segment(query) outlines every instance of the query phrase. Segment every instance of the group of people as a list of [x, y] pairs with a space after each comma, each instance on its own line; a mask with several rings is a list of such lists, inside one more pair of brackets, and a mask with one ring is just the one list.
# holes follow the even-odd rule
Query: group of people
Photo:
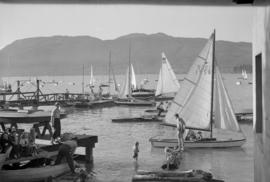
[[12, 159], [16, 159], [22, 157], [30, 156], [34, 156], [38, 154], [37, 146], [35, 143], [35, 132], [34, 128], [31, 128], [29, 133], [23, 132], [25, 131], [20, 132], [15, 126], [10, 127], [12, 128], [7, 129], [3, 132], [1, 133], [0, 142], [0, 152], [3, 153], [8, 153], [6, 152], [10, 151], [8, 157]]
[[[183, 118], [180, 117], [178, 113], [175, 114], [177, 133], [178, 144], [175, 148], [171, 149], [167, 147], [165, 149], [166, 162], [162, 165], [162, 169], [172, 170], [173, 169], [177, 169], [180, 164], [181, 153], [184, 151], [184, 140], [194, 141], [201, 140], [202, 138], [202, 133], [203, 132], [199, 131], [196, 133], [195, 134], [194, 130], [189, 129], [185, 139], [184, 139], [184, 135], [186, 130], [186, 124]], [[138, 160], [139, 146], [139, 142], [136, 142], [134, 146], [133, 147], [133, 157], [136, 162]], [[163, 103], [161, 103], [161, 106], [163, 106]]]

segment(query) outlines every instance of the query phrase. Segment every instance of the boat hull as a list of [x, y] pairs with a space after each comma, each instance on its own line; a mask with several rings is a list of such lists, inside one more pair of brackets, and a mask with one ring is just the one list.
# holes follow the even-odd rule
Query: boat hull
[[115, 101], [113, 102], [117, 105], [133, 106], [155, 106], [155, 102], [145, 101], [133, 101], [135, 102], [127, 101]]
[[200, 170], [191, 170], [187, 171], [180, 171], [176, 172], [166, 171], [137, 171], [137, 173], [133, 176], [132, 181], [133, 182], [143, 182], [141, 181], [148, 182], [156, 182], [160, 181], [165, 182], [181, 182], [179, 181], [188, 182], [193, 182], [197, 181], [204, 182], [224, 182], [223, 180], [219, 180], [213, 179], [213, 175], [211, 173]]
[[0, 170], [0, 176], [1, 182], [25, 182], [38, 181], [45, 180], [51, 177], [56, 177], [69, 171], [70, 170], [66, 162], [62, 164], [53, 166], [40, 167], [34, 168], [21, 169], [15, 170]]
[[96, 101], [92, 101], [88, 102], [76, 103], [74, 106], [77, 108], [92, 108], [107, 107], [111, 107], [115, 105], [114, 101], [112, 100], [100, 100]]
[[[193, 141], [185, 141], [184, 143], [184, 147], [187, 148], [220, 148], [235, 147], [239, 147], [243, 145], [246, 141], [245, 137], [244, 139], [240, 139], [236, 140], [237, 139], [211, 140]], [[177, 139], [162, 139], [150, 138], [149, 142], [150, 141], [153, 147], [161, 148], [166, 147], [175, 147], [179, 144], [178, 143]]]
[[[28, 113], [13, 111], [0, 111], [0, 123], [30, 123], [39, 122], [50, 121], [51, 117], [51, 112], [49, 111], [36, 111]], [[68, 115], [65, 113], [61, 113], [61, 118], [64, 118]]]
[[112, 119], [112, 122], [117, 123], [132, 122], [160, 122], [163, 120], [156, 118], [146, 118], [140, 117], [136, 117], [134, 118], [126, 118]]
[[174, 98], [174, 96], [157, 96], [153, 99], [155, 99], [155, 101], [164, 101], [173, 100]]

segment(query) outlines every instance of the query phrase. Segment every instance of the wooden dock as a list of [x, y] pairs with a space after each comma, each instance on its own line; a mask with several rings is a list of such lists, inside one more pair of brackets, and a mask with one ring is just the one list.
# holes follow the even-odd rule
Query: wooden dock
[[13, 92], [0, 93], [0, 105], [5, 105], [8, 101], [9, 106], [18, 107], [28, 106], [32, 106], [39, 105], [37, 106], [48, 105], [52, 105], [56, 102], [58, 102], [64, 106], [68, 106], [71, 102], [72, 103], [80, 101], [89, 101], [90, 95], [91, 94], [83, 93], [68, 93], [70, 92], [62, 93], [54, 93], [44, 94], [41, 90], [39, 86], [40, 79], [39, 81], [38, 79], [36, 84], [37, 86], [35, 91], [27, 92], [21, 92], [20, 83], [21, 82], [17, 81], [17, 91]]

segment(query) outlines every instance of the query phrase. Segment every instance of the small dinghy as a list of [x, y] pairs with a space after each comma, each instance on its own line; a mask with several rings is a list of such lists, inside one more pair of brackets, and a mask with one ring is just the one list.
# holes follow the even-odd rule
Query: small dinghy
[[173, 172], [167, 171], [137, 171], [137, 172], [132, 178], [132, 182], [160, 182], [158, 181], [167, 182], [224, 182], [223, 180], [219, 180], [213, 179], [213, 175], [211, 173], [203, 171], [204, 170], [190, 170], [186, 171]]
[[112, 122], [118, 123], [129, 122], [161, 122], [162, 120], [162, 118], [161, 117], [153, 116], [152, 117], [146, 116], [148, 117], [143, 116], [141, 117], [126, 118], [122, 118], [112, 119]]
[[40, 166], [30, 167], [18, 169], [4, 169], [0, 170], [0, 173], [1, 181], [6, 182], [16, 182], [16, 181], [20, 182], [25, 181], [25, 182], [36, 181], [40, 181], [45, 180], [51, 177], [56, 177], [65, 173], [69, 171], [70, 170], [67, 163], [63, 163], [58, 165], [52, 165], [54, 166], [49, 165], [43, 166], [41, 163]]

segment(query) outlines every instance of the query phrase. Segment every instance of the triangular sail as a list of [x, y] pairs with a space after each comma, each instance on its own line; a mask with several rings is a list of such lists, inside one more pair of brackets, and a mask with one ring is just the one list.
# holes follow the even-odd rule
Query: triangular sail
[[129, 94], [129, 68], [127, 68], [125, 79], [125, 81], [122, 88], [121, 87], [121, 91], [119, 97], [122, 98], [128, 98]]
[[233, 131], [240, 131], [240, 128], [237, 121], [230, 99], [224, 84], [223, 81], [222, 76], [217, 66], [215, 70], [216, 71], [215, 90], [215, 101], [216, 99], [214, 114], [215, 112], [215, 123], [215, 127], [218, 128], [225, 129]]
[[205, 46], [191, 67], [181, 86], [170, 107], [169, 108], [165, 118], [166, 123], [175, 125], [176, 123], [174, 115], [177, 113], [185, 120], [187, 128], [194, 128], [206, 130], [210, 130], [211, 124], [211, 106], [212, 84], [212, 72], [213, 56], [213, 52], [214, 34], [212, 34]]
[[93, 71], [92, 66], [91, 64], [90, 71], [90, 81], [89, 84], [91, 86], [89, 87], [94, 86], [95, 82], [94, 76], [93, 75]]
[[178, 81], [174, 72], [168, 60], [165, 55], [165, 53], [162, 53], [162, 65], [159, 74], [159, 76], [156, 91], [155, 95], [157, 96], [171, 93], [176, 93], [180, 87], [179, 81]]
[[132, 63], [131, 66], [131, 87], [132, 89], [136, 89], [137, 88], [136, 79], [135, 73], [134, 70]]
[[120, 89], [119, 91], [119, 86], [118, 86], [114, 72], [113, 67], [111, 71], [112, 71], [113, 78], [114, 86], [116, 92], [119, 93]]
[[245, 81], [248, 77], [245, 69], [242, 69], [242, 76]]

